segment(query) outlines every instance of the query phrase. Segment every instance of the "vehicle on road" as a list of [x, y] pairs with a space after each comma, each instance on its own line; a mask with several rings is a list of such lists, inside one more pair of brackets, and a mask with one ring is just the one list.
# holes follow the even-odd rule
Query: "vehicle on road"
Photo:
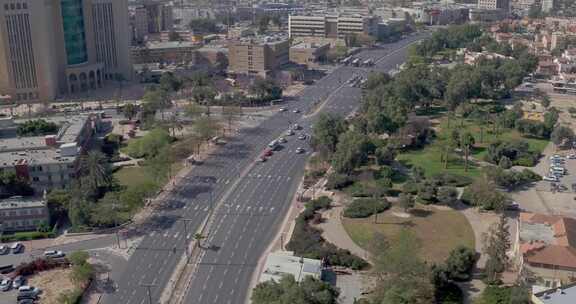
[[301, 154], [305, 152], [305, 150], [303, 148], [299, 147], [298, 148], [297, 147], [295, 151], [297, 154]]
[[35, 303], [35, 299], [29, 298], [23, 298], [19, 300], [18, 299], [18, 304], [33, 304]]
[[282, 143], [286, 143], [287, 141], [284, 137], [280, 137], [278, 140], [278, 142]]
[[270, 149], [266, 149], [263, 154], [263, 156], [268, 157], [272, 156], [273, 155], [273, 151]]
[[22, 276], [20, 275], [15, 277], [12, 283], [12, 288], [16, 289], [24, 285], [25, 283], [25, 278]]
[[9, 279], [2, 279], [4, 280], [0, 281], [0, 291], [7, 291], [11, 289], [12, 283]]
[[61, 251], [51, 250], [44, 252], [44, 256], [48, 258], [60, 258], [65, 256], [65, 253]]
[[302, 134], [300, 134], [297, 138], [300, 140], [304, 140], [308, 137], [306, 135]]
[[11, 252], [14, 254], [22, 253], [24, 250], [24, 246], [20, 243], [19, 242], [12, 244], [10, 247]]
[[357, 67], [359, 66], [361, 61], [360, 60], [359, 58], [355, 58], [351, 63], [353, 66]]
[[293, 130], [300, 130], [302, 127], [298, 124], [296, 123], [292, 125], [291, 128]]
[[557, 182], [559, 181], [559, 178], [555, 176], [551, 175], [547, 175], [549, 176], [544, 176], [543, 179], [544, 181]]
[[287, 111], [287, 108], [283, 107], [282, 106], [279, 110], [279, 112], [283, 112]]
[[512, 210], [512, 211], [516, 210], [520, 210], [520, 204], [514, 201], [510, 201], [510, 203], [509, 201], [506, 207], [507, 210]]
[[9, 248], [7, 246], [3, 245], [1, 246], [0, 247], [0, 255], [4, 255], [9, 253]]
[[[38, 298], [38, 296], [33, 294], [20, 294], [17, 296], [17, 300], [20, 301], [30, 300], [34, 301], [32, 303]], [[24, 303], [26, 303], [25, 301]], [[28, 303], [30, 303], [29, 301]]]
[[285, 135], [287, 136], [291, 136], [295, 134], [293, 130], [292, 129], [288, 129], [290, 130], [286, 131]]
[[268, 144], [268, 147], [272, 149], [274, 149], [278, 146], [278, 142], [275, 140], [274, 140]]
[[299, 109], [298, 109], [294, 109], [292, 112], [296, 114], [301, 112], [300, 111]]

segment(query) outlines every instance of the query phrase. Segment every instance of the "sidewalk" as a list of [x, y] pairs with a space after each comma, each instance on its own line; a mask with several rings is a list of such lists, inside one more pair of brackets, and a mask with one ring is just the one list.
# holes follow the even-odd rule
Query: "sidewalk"
[[368, 251], [365, 250], [359, 246], [350, 238], [341, 221], [343, 211], [344, 207], [342, 203], [344, 199], [341, 195], [326, 195], [333, 198], [333, 207], [330, 209], [323, 212], [322, 213], [323, 222], [316, 226], [323, 230], [322, 236], [325, 240], [335, 245], [340, 248], [349, 250], [352, 253], [369, 261], [371, 258]]

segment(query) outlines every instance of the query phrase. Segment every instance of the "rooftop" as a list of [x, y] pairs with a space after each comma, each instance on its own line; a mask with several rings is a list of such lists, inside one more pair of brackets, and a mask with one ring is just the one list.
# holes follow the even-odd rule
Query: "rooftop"
[[291, 46], [291, 48], [304, 49], [314, 49], [323, 47], [327, 45], [329, 45], [329, 43], [323, 43], [309, 42], [311, 43], [305, 42], [301, 42], [297, 44]]
[[298, 257], [293, 255], [293, 252], [283, 251], [269, 254], [264, 265], [264, 270], [260, 278], [260, 282], [263, 282], [272, 280], [279, 281], [284, 275], [293, 275], [295, 279], [298, 283], [306, 276], [312, 276], [318, 278], [320, 278], [322, 270], [322, 262], [318, 260]]
[[168, 41], [164, 42], [151, 42], [147, 43], [147, 48], [151, 50], [160, 49], [175, 49], [180, 48], [195, 47], [199, 46], [197, 45], [199, 44], [188, 41]]
[[19, 196], [15, 196], [7, 199], [0, 200], [0, 209], [3, 210], [9, 209], [26, 208], [30, 208], [43, 207], [47, 205], [44, 199], [40, 197], [27, 198]]
[[549, 304], [571, 304], [576, 303], [576, 284], [572, 284], [568, 285], [561, 288], [547, 290], [540, 292], [534, 294], [534, 297], [538, 299], [541, 302], [536, 302], [534, 303]]
[[529, 213], [520, 213], [520, 248], [525, 260], [531, 263], [547, 264], [573, 268], [576, 268], [576, 219], [558, 216]]

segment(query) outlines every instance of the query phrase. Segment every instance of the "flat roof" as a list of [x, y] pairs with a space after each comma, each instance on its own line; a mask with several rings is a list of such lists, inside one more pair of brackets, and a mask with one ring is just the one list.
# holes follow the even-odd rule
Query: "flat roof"
[[326, 42], [325, 43], [317, 42], [300, 42], [290, 47], [293, 48], [306, 49], [308, 48], [315, 49], [319, 48], [324, 47], [327, 45], [330, 45], [330, 43]]
[[260, 277], [260, 282], [270, 281], [271, 280], [279, 281], [284, 275], [292, 275], [297, 282], [299, 282], [303, 280], [305, 276], [312, 276], [318, 278], [321, 276], [322, 268], [322, 263], [320, 260], [305, 258], [294, 256], [293, 252], [285, 251], [278, 252], [269, 254], [264, 265], [264, 270]]
[[553, 289], [542, 292], [535, 295], [543, 304], [572, 304], [576, 303], [576, 286], [572, 285], [564, 288]]
[[176, 48], [197, 47], [198, 45], [199, 44], [188, 41], [168, 41], [164, 42], [150, 42], [147, 44], [147, 48], [152, 50], [157, 49], [167, 49]]
[[40, 197], [29, 197], [31, 198], [26, 197], [16, 196], [5, 199], [0, 200], [0, 210], [12, 209], [23, 208], [30, 208], [45, 207], [46, 203], [44, 199]]

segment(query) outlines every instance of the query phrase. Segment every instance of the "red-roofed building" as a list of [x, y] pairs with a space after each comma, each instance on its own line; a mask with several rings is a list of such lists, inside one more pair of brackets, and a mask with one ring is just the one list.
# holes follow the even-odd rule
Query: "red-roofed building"
[[567, 217], [529, 213], [521, 213], [518, 220], [518, 231], [516, 240], [514, 246], [514, 250], [516, 261], [516, 265], [521, 270], [525, 267], [537, 277], [541, 278], [544, 286], [554, 288], [561, 285], [576, 281], [576, 219]]

